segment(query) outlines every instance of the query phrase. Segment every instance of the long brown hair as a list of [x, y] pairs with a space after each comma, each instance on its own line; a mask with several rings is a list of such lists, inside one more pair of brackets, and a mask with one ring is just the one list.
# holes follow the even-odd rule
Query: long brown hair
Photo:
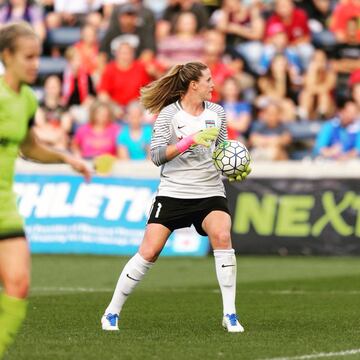
[[177, 65], [171, 68], [168, 73], [159, 79], [146, 86], [141, 89], [141, 97], [140, 99], [145, 108], [154, 114], [158, 114], [164, 107], [182, 98], [182, 97], [187, 91], [191, 81], [198, 81], [202, 75], [202, 71], [207, 69], [206, 65], [200, 62], [190, 62], [183, 65]]

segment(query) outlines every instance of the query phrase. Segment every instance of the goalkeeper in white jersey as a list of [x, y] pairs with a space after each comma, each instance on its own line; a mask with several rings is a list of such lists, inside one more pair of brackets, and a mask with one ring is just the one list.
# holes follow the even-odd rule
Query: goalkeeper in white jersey
[[[121, 310], [127, 298], [157, 259], [172, 231], [193, 225], [199, 234], [208, 236], [214, 252], [216, 272], [223, 300], [223, 312], [222, 325], [228, 332], [243, 332], [244, 330], [237, 317], [235, 305], [236, 283], [236, 259], [230, 236], [231, 222], [224, 187], [219, 174], [213, 165], [212, 153], [216, 145], [227, 139], [226, 120], [224, 109], [220, 105], [210, 102], [214, 85], [210, 71], [205, 64], [198, 62], [192, 62], [173, 67], [166, 75], [141, 90], [141, 100], [145, 108], [158, 116], [154, 126], [151, 144], [151, 158], [156, 165], [161, 167], [161, 179], [157, 194], [148, 221], [143, 240], [137, 253], [128, 261], [120, 275], [112, 298], [101, 320], [103, 330], [118, 330], [118, 321]], [[243, 180], [251, 169], [238, 176], [235, 180]]]

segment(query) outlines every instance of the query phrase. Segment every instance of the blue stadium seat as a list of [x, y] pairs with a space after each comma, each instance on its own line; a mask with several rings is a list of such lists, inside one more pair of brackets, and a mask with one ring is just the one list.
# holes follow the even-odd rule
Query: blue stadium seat
[[50, 45], [54, 46], [58, 46], [62, 48], [65, 48], [72, 45], [78, 41], [80, 40], [80, 34], [81, 30], [80, 27], [59, 27], [61, 28], [50, 29], [48, 32], [48, 41]]
[[294, 141], [298, 141], [315, 139], [317, 134], [318, 133], [323, 122], [319, 121], [301, 121], [299, 122], [295, 122], [288, 124], [288, 127]]
[[66, 61], [65, 58], [61, 57], [51, 58], [53, 57], [41, 57], [40, 59], [39, 74], [40, 77], [45, 77], [49, 75], [55, 74], [58, 75], [62, 75], [66, 65]]

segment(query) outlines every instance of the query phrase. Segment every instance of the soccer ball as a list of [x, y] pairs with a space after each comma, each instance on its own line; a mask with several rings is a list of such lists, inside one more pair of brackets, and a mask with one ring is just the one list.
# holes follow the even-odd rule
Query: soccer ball
[[234, 140], [226, 140], [218, 145], [213, 153], [212, 158], [214, 162], [215, 168], [223, 174], [221, 175], [229, 176], [238, 175], [245, 171], [246, 167], [250, 164], [250, 155], [248, 150], [245, 145], [238, 141]]

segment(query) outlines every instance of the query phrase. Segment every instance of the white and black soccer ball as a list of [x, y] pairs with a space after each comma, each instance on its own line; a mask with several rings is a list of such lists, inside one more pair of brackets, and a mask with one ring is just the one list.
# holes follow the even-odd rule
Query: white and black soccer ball
[[238, 141], [234, 140], [226, 140], [218, 145], [214, 151], [212, 157], [214, 162], [215, 168], [219, 171], [225, 176], [230, 176], [237, 175], [245, 171], [246, 167], [250, 164], [250, 155], [248, 150], [245, 145]]

